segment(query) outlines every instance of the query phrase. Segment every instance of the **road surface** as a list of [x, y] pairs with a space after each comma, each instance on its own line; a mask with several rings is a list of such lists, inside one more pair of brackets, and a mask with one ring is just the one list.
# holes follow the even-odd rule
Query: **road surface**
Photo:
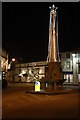
[[52, 95], [46, 95], [32, 94], [26, 93], [27, 87], [9, 87], [5, 89], [3, 89], [2, 96], [2, 117], [5, 118], [78, 118], [79, 116], [79, 94], [80, 92], [76, 90], [73, 92], [68, 94]]

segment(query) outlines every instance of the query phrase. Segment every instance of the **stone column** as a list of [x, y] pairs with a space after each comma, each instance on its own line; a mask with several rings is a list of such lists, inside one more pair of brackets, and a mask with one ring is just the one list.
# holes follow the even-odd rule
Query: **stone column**
[[76, 84], [78, 84], [78, 80], [77, 73], [77, 60], [76, 56], [74, 57], [73, 58], [73, 82], [74, 86]]

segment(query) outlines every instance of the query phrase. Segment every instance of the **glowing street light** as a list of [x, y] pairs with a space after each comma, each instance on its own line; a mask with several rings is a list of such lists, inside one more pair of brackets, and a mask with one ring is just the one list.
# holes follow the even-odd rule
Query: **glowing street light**
[[76, 56], [75, 52], [74, 54], [73, 52], [72, 57], [75, 58]]
[[15, 62], [15, 58], [12, 58], [11, 62], [8, 64], [8, 69], [12, 68], [11, 67], [12, 62]]
[[12, 62], [16, 61], [15, 60], [15, 58], [12, 58]]

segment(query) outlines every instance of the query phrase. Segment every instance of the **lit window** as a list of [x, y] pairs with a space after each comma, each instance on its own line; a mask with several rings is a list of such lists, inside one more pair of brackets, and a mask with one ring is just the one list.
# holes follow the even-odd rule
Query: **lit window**
[[39, 72], [40, 75], [42, 73], [42, 69], [40, 69]]
[[68, 62], [70, 61], [66, 62], [66, 68], [69, 69], [70, 69], [71, 65], [70, 67], [70, 62]]
[[25, 74], [26, 73], [25, 70], [22, 70], [22, 74]]
[[31, 68], [29, 71], [29, 74], [31, 74]]

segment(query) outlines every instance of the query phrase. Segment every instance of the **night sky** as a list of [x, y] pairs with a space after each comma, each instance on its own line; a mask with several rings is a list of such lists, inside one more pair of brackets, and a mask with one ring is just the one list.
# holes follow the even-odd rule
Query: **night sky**
[[[48, 52], [49, 31], [49, 15], [50, 11], [49, 6], [51, 6], [54, 4], [49, 2], [43, 3], [35, 3], [29, 2], [31, 3], [25, 2], [21, 3], [17, 2], [19, 3], [2, 3], [2, 46], [9, 54], [10, 58], [14, 57], [19, 61], [25, 62], [40, 61], [46, 60]], [[62, 51], [66, 51], [73, 50], [79, 47], [80, 46], [80, 42], [78, 36], [78, 28], [77, 30], [78, 24], [78, 17], [79, 13], [78, 11], [79, 7], [78, 3], [65, 3], [59, 2], [61, 3], [54, 3], [57, 8], [58, 6], [58, 26], [59, 32], [58, 34], [59, 38], [58, 43], [59, 41], [59, 48], [60, 52]]]

